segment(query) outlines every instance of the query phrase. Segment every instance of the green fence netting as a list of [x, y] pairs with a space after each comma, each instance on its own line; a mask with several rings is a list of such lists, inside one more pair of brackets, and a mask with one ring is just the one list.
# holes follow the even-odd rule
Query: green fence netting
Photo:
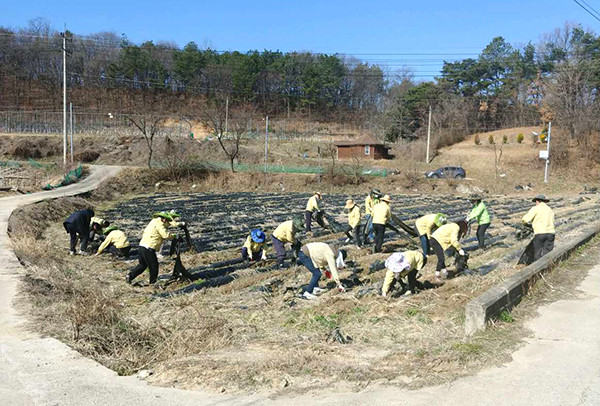
[[82, 166], [80, 165], [75, 169], [69, 171], [59, 183], [54, 185], [48, 184], [42, 188], [45, 190], [51, 190], [60, 187], [68, 185], [75, 182], [82, 177]]
[[17, 168], [22, 166], [21, 165], [19, 162], [13, 161], [0, 161], [0, 167], [13, 167]]
[[[321, 174], [330, 170], [322, 167], [302, 166], [272, 165], [266, 165], [266, 173], [287, 173], [310, 174]], [[342, 166], [336, 168], [335, 173], [338, 174], [352, 175], [358, 173], [364, 176], [372, 176], [387, 177], [387, 169], [371, 168], [357, 168]], [[234, 170], [241, 172], [265, 172], [265, 164], [254, 164], [238, 163], [234, 165]], [[230, 163], [224, 162], [206, 162], [204, 165], [220, 170], [230, 170], [231, 168]]]

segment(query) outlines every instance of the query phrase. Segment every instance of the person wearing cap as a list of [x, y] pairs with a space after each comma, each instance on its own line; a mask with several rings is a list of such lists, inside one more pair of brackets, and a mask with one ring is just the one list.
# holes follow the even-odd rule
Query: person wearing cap
[[259, 229], [251, 230], [250, 235], [246, 239], [241, 251], [243, 261], [249, 260], [248, 261], [266, 260], [266, 254], [265, 245], [266, 238], [265, 233]]
[[108, 248], [115, 256], [125, 258], [129, 257], [130, 251], [130, 244], [124, 232], [120, 230], [115, 226], [108, 226], [104, 231], [104, 240], [98, 249], [95, 255], [97, 256], [101, 254]]
[[79, 255], [87, 255], [86, 249], [89, 241], [91, 220], [94, 216], [94, 211], [90, 209], [85, 210], [80, 210], [73, 213], [66, 219], [63, 225], [67, 233], [70, 234], [70, 255], [75, 255], [77, 240], [81, 239]]
[[448, 273], [446, 268], [444, 252], [448, 248], [453, 247], [457, 251], [460, 256], [464, 256], [465, 252], [461, 247], [460, 241], [466, 234], [468, 230], [468, 226], [466, 222], [461, 220], [455, 223], [449, 223], [441, 226], [431, 235], [430, 244], [437, 258], [437, 262], [435, 276], [439, 281], [440, 273], [445, 277]]
[[412, 294], [416, 293], [417, 289], [424, 290], [424, 285], [417, 280], [417, 273], [427, 264], [427, 256], [417, 251], [412, 250], [408, 251], [394, 253], [385, 260], [386, 273], [382, 289], [382, 296], [386, 297], [398, 279], [403, 286], [402, 278], [408, 277], [408, 288]]
[[382, 247], [383, 243], [385, 230], [386, 226], [391, 218], [391, 211], [390, 207], [391, 199], [389, 195], [385, 195], [385, 196], [381, 198], [379, 203], [374, 206], [373, 211], [373, 217], [372, 221], [375, 234], [375, 240], [374, 253], [378, 253], [382, 251]]
[[423, 252], [425, 256], [429, 255], [430, 247], [429, 240], [433, 231], [443, 225], [447, 223], [447, 218], [444, 214], [440, 213], [431, 214], [425, 215], [417, 219], [415, 223], [415, 226], [417, 230], [421, 244]]
[[166, 213], [173, 219], [169, 224], [168, 227], [179, 227], [181, 228], [186, 226], [186, 222], [177, 220], [182, 216], [173, 209]]
[[284, 268], [285, 252], [285, 244], [290, 243], [295, 250], [299, 249], [299, 243], [296, 239], [296, 233], [302, 229], [303, 225], [303, 219], [300, 217], [294, 217], [293, 220], [289, 220], [282, 223], [275, 229], [272, 235], [272, 242], [276, 253], [277, 263], [280, 268]]
[[299, 262], [307, 268], [311, 272], [312, 276], [309, 284], [304, 290], [303, 297], [310, 300], [315, 299], [317, 294], [321, 293], [325, 290], [318, 287], [319, 280], [322, 274], [321, 269], [325, 271], [326, 275], [330, 274], [336, 283], [338, 288], [341, 292], [346, 291], [340, 280], [338, 270], [346, 266], [344, 262], [346, 255], [346, 250], [337, 250], [337, 247], [321, 242], [313, 242], [302, 246], [299, 252], [298, 257]]
[[479, 249], [485, 249], [485, 233], [491, 223], [490, 215], [486, 205], [482, 200], [480, 196], [476, 195], [472, 195], [469, 199], [473, 205], [473, 207], [470, 213], [466, 218], [467, 224], [471, 221], [477, 221], [478, 226], [476, 234], [478, 242]]
[[100, 235], [100, 239], [103, 239], [104, 231], [105, 228], [110, 226], [110, 222], [100, 217], [93, 216], [90, 221], [90, 232], [89, 241], [94, 241], [96, 235]]
[[522, 219], [523, 223], [527, 224], [531, 224], [534, 234], [533, 242], [534, 250], [534, 256], [533, 260], [535, 261], [554, 249], [555, 232], [554, 215], [552, 209], [546, 204], [550, 201], [543, 195], [537, 195], [532, 200], [536, 204], [524, 216]]
[[173, 240], [176, 236], [168, 232], [167, 228], [169, 223], [174, 220], [165, 212], [155, 213], [154, 217], [149, 223], [144, 230], [142, 238], [139, 244], [139, 264], [130, 270], [126, 278], [126, 282], [130, 283], [148, 268], [150, 276], [149, 277], [150, 284], [156, 283], [159, 269], [159, 265], [156, 251], [160, 248], [164, 240]]
[[369, 193], [365, 199], [365, 219], [366, 223], [365, 230], [365, 244], [369, 241], [374, 239], [373, 225], [372, 220], [374, 206], [379, 203], [379, 200], [381, 196], [381, 192], [377, 189], [371, 189], [370, 193]]
[[353, 231], [355, 240], [357, 247], [362, 247], [361, 235], [361, 216], [360, 207], [355, 203], [353, 199], [348, 199], [344, 208], [348, 213], [348, 226], [345, 231], [345, 233], [348, 239], [347, 242], [350, 242], [352, 239], [350, 232]]
[[[187, 224], [183, 221], [178, 221], [182, 216], [173, 209], [169, 211], [164, 211], [158, 212], [153, 214], [153, 219], [162, 216], [168, 216], [172, 220], [166, 224], [166, 228], [173, 227], [184, 228]], [[162, 253], [164, 245], [164, 240], [163, 242], [157, 251], [157, 258], [162, 259], [163, 257]]]

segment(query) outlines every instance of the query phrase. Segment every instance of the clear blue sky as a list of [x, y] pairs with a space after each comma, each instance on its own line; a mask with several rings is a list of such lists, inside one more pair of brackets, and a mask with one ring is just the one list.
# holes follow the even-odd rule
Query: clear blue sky
[[[73, 33], [84, 35], [101, 31], [111, 31], [126, 34], [131, 41], [138, 43], [146, 40], [171, 41], [182, 47], [191, 40], [218, 50], [238, 50], [244, 52], [250, 49], [291, 51], [296, 50], [357, 55], [361, 59], [390, 66], [391, 71], [402, 65], [412, 66], [418, 78], [425, 78], [438, 72], [443, 60], [462, 59], [480, 51], [496, 36], [504, 36], [511, 44], [522, 44], [531, 41], [536, 42], [541, 34], [563, 25], [567, 21], [581, 24], [585, 28], [599, 31], [600, 23], [571, 0], [496, 0], [426, 1], [340, 0], [287, 1], [283, 0], [229, 1], [117, 1], [113, 0], [93, 1], [54, 1], [5, 1], [0, 16], [0, 26], [12, 28], [24, 27], [31, 18], [46, 17], [55, 29], [62, 29], [64, 22]], [[445, 55], [433, 56], [420, 56], [382, 55], [400, 53], [440, 53]], [[600, 12], [600, 1], [586, 0], [589, 4]]]

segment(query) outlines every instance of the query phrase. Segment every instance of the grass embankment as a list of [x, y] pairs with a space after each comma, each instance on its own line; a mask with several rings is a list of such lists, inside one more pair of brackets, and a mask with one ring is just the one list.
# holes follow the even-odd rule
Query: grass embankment
[[[598, 258], [594, 250], [583, 251], [540, 281], [529, 297], [511, 314], [506, 314], [487, 331], [468, 338], [464, 337], [464, 306], [467, 301], [514, 271], [512, 267], [501, 268], [484, 277], [461, 277], [449, 281], [438, 289], [425, 291], [415, 296], [387, 299], [372, 295], [358, 297], [353, 289], [344, 295], [332, 290], [313, 303], [300, 300], [295, 293], [308, 279], [308, 272], [299, 267], [259, 274], [249, 273], [227, 285], [165, 300], [151, 300], [154, 288], [130, 286], [124, 283], [125, 270], [134, 264], [100, 257], [71, 257], [67, 255], [68, 240], [61, 223], [69, 212], [92, 204], [81, 199], [61, 199], [29, 206], [14, 213], [11, 219], [13, 240], [18, 256], [28, 265], [24, 285], [32, 317], [31, 328], [59, 339], [123, 375], [147, 368], [156, 371], [150, 380], [156, 384], [191, 389], [203, 388], [221, 391], [264, 391], [290, 394], [334, 386], [341, 390], [349, 386], [356, 389], [375, 384], [417, 387], [449, 381], [475, 372], [484, 367], [505, 362], [525, 334], [524, 319], [534, 313], [538, 303], [572, 294], [572, 289], [585, 273], [585, 264]], [[384, 272], [368, 274], [368, 263], [384, 258], [386, 254], [370, 255], [365, 251], [351, 251], [351, 258], [363, 263], [364, 273], [359, 276], [365, 284], [380, 283]], [[187, 266], [238, 255], [236, 250], [185, 256]], [[353, 339], [351, 344], [341, 344], [330, 338], [336, 328]], [[172, 260], [164, 260], [160, 268], [164, 274], [172, 269]], [[429, 264], [422, 278], [431, 278], [433, 264]], [[350, 277], [346, 270], [341, 277]]]

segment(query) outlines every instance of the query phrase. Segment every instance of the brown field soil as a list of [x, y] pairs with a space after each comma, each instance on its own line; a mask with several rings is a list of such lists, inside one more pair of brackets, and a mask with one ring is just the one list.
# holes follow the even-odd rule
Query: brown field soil
[[[31, 328], [64, 341], [76, 349], [122, 374], [131, 374], [142, 369], [152, 369], [151, 384], [189, 389], [206, 389], [221, 392], [260, 392], [276, 395], [286, 395], [327, 388], [358, 390], [370, 385], [390, 385], [413, 388], [445, 382], [474, 373], [484, 367], [506, 362], [524, 334], [522, 319], [534, 312], [535, 305], [517, 308], [511, 316], [496, 322], [487, 331], [468, 338], [464, 336], [464, 306], [469, 300], [515, 272], [516, 267], [507, 263], [485, 276], [463, 276], [449, 280], [437, 288], [398, 298], [383, 298], [376, 295], [385, 271], [368, 274], [368, 265], [379, 259], [383, 259], [404, 241], [396, 239], [386, 243], [387, 254], [371, 254], [367, 249], [351, 249], [349, 257], [365, 270], [360, 276], [365, 286], [375, 286], [374, 293], [360, 296], [354, 288], [343, 294], [332, 289], [313, 302], [301, 300], [297, 295], [300, 286], [308, 282], [309, 274], [302, 266], [259, 274], [248, 268], [239, 279], [226, 285], [168, 299], [152, 299], [152, 293], [163, 292], [161, 288], [131, 286], [124, 283], [125, 271], [135, 263], [96, 257], [67, 256], [68, 238], [60, 223], [70, 210], [94, 203], [73, 199], [60, 199], [45, 206], [33, 205], [14, 214], [13, 223], [21, 225], [11, 235], [18, 256], [28, 265], [24, 288], [28, 298], [19, 304], [28, 308], [32, 316]], [[184, 266], [190, 267], [239, 256], [238, 249], [183, 255]], [[565, 275], [561, 268], [546, 279], [552, 294], [565, 293], [582, 274], [573, 272]], [[473, 257], [473, 267], [483, 264], [503, 253], [501, 247], [493, 247]], [[353, 339], [350, 344], [341, 344], [330, 338], [336, 328]], [[433, 280], [435, 258], [431, 257], [421, 279]], [[171, 272], [173, 260], [165, 257], [160, 265], [163, 273]], [[556, 216], [574, 216], [578, 208], [564, 207]], [[576, 230], [559, 237], [566, 240], [580, 231]], [[112, 204], [104, 200], [98, 211]], [[341, 278], [351, 277], [348, 271], [342, 271]], [[595, 198], [581, 204], [596, 204]]]

